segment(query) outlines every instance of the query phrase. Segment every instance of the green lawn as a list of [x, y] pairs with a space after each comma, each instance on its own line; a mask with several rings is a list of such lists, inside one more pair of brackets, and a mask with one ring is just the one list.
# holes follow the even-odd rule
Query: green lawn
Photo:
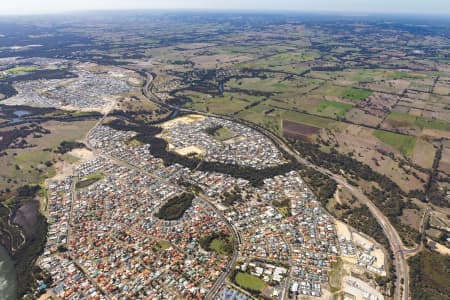
[[76, 188], [78, 189], [85, 188], [93, 184], [98, 181], [102, 180], [104, 178], [104, 174], [100, 173], [95, 173], [93, 174], [92, 174], [83, 178], [76, 183]]
[[210, 248], [217, 253], [224, 256], [228, 256], [233, 253], [232, 252], [233, 247], [232, 244], [232, 239], [228, 237], [228, 238], [225, 239], [221, 238], [217, 238], [212, 241], [210, 245]]
[[207, 251], [213, 251], [220, 255], [225, 256], [230, 256], [233, 252], [234, 247], [233, 244], [234, 241], [232, 237], [221, 232], [214, 232], [212, 233], [201, 237], [199, 241], [201, 248]]
[[342, 97], [350, 99], [359, 100], [364, 100], [369, 97], [372, 93], [372, 91], [367, 90], [363, 89], [353, 88], [349, 88], [343, 93]]
[[35, 70], [39, 68], [35, 66], [19, 66], [12, 68], [11, 68], [4, 71], [8, 74], [14, 75], [22, 73], [34, 71]]
[[289, 199], [286, 199], [282, 201], [275, 201], [272, 203], [275, 208], [284, 216], [282, 217], [288, 217], [291, 215], [290, 204], [291, 203]]
[[290, 217], [291, 215], [290, 208], [288, 207], [278, 207], [277, 210], [281, 213], [283, 217]]
[[379, 130], [375, 130], [372, 134], [376, 137], [381, 141], [397, 149], [404, 155], [408, 157], [412, 155], [417, 139], [418, 138], [405, 135], [384, 131]]
[[239, 272], [236, 275], [235, 280], [239, 286], [243, 287], [242, 288], [254, 291], [261, 291], [265, 286], [265, 282], [261, 279], [253, 275], [247, 273]]
[[355, 106], [351, 104], [350, 104], [332, 101], [327, 100], [319, 104], [316, 108], [317, 112], [326, 116], [335, 117], [344, 117], [347, 112]]
[[219, 141], [223, 141], [231, 138], [236, 136], [236, 133], [226, 128], [222, 127], [214, 131], [213, 138]]
[[153, 251], [155, 252], [159, 252], [167, 249], [173, 246], [168, 242], [163, 240], [158, 240], [152, 248]]
[[165, 241], [158, 241], [158, 243], [161, 249], [165, 250], [166, 249], [170, 248], [172, 246], [169, 242]]
[[142, 142], [141, 142], [134, 138], [132, 138], [126, 142], [126, 144], [132, 147], [138, 147], [142, 145]]

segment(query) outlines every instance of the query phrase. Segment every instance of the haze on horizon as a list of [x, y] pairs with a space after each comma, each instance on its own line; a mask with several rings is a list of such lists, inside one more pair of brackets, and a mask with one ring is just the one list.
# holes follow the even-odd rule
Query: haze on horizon
[[46, 14], [51, 13], [97, 10], [123, 10], [146, 9], [187, 9], [242, 10], [287, 11], [324, 12], [353, 13], [391, 13], [414, 14], [427, 14], [450, 15], [450, 1], [444, 0], [324, 0], [311, 1], [307, 0], [210, 0], [129, 0], [125, 1], [121, 0], [79, 0], [75, 1], [69, 0], [17, 0], [13, 1], [5, 1], [0, 8], [0, 15]]

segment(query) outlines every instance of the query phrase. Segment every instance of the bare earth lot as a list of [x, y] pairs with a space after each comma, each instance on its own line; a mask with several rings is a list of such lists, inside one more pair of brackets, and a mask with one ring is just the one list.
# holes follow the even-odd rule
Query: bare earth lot
[[312, 140], [314, 135], [318, 133], [320, 130], [319, 128], [299, 123], [283, 120], [282, 126], [283, 130], [283, 135], [288, 138], [300, 139], [308, 141]]

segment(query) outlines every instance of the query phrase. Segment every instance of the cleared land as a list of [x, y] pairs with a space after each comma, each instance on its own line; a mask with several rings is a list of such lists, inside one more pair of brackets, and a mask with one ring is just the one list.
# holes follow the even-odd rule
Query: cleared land
[[320, 131], [320, 128], [290, 121], [286, 120], [283, 120], [282, 126], [283, 130], [283, 135], [288, 138], [299, 139], [309, 141], [311, 141], [316, 134]]
[[435, 157], [436, 149], [433, 145], [433, 144], [422, 138], [418, 138], [414, 148], [414, 150], [412, 154], [412, 158], [413, 162], [425, 168], [430, 169], [432, 168], [433, 162]]
[[34, 147], [19, 149], [9, 149], [4, 152], [8, 155], [0, 157], [0, 190], [8, 188], [12, 190], [23, 185], [29, 184], [42, 183], [45, 178], [53, 177], [55, 174], [55, 169], [54, 165], [60, 160], [69, 158], [68, 154], [62, 155], [54, 152], [58, 147], [62, 141], [79, 141], [83, 139], [87, 133], [94, 125], [96, 121], [59, 122], [55, 121], [52, 121], [41, 124], [44, 128], [49, 130], [51, 134], [45, 134], [40, 137], [31, 135], [25, 139], [28, 143]]
[[372, 170], [385, 175], [399, 185], [402, 190], [407, 191], [415, 189], [423, 189], [424, 184], [429, 176], [422, 171], [412, 167], [410, 168], [418, 175], [417, 179], [409, 170], [408, 172], [400, 166], [400, 162], [405, 163], [405, 159], [398, 156], [403, 156], [398, 150], [391, 146], [384, 143], [374, 136], [372, 129], [368, 129], [357, 125], [350, 125], [333, 131], [321, 130], [316, 140], [322, 144], [323, 151], [330, 151], [334, 149], [341, 153], [347, 154], [351, 152], [353, 158], [369, 166]]

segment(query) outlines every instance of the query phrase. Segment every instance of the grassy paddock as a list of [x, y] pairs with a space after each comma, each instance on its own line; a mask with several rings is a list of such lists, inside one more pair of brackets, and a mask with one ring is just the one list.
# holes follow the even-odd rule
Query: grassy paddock
[[367, 90], [363, 89], [353, 88], [349, 88], [343, 93], [342, 97], [350, 99], [359, 100], [364, 100], [369, 97], [372, 93], [372, 91]]
[[332, 101], [327, 101], [323, 102], [316, 107], [317, 112], [328, 116], [332, 116], [344, 117], [347, 112], [355, 106], [351, 104], [350, 104]]
[[378, 130], [374, 130], [373, 135], [381, 141], [393, 147], [398, 150], [404, 155], [408, 157], [412, 155], [417, 139], [416, 137], [413, 137], [395, 133]]
[[253, 91], [265, 92], [280, 93], [287, 92], [295, 89], [295, 87], [290, 85], [291, 83], [287, 81], [282, 80], [281, 78], [274, 77], [270, 77], [265, 79], [257, 78], [243, 78], [238, 80], [234, 79], [230, 80], [226, 85], [231, 88], [242, 89]]
[[186, 103], [185, 107], [201, 111], [227, 115], [234, 113], [243, 109], [251, 103], [251, 101], [247, 101], [243, 99], [241, 99], [239, 95], [227, 93], [221, 96], [217, 96], [213, 97], [211, 95], [193, 92], [183, 94], [190, 98], [191, 102]]
[[413, 115], [406, 113], [396, 112], [392, 112], [387, 116], [387, 121], [391, 122], [393, 125], [400, 126], [416, 126], [422, 129], [432, 129], [448, 131], [450, 130], [450, 123], [442, 120], [431, 119]]

